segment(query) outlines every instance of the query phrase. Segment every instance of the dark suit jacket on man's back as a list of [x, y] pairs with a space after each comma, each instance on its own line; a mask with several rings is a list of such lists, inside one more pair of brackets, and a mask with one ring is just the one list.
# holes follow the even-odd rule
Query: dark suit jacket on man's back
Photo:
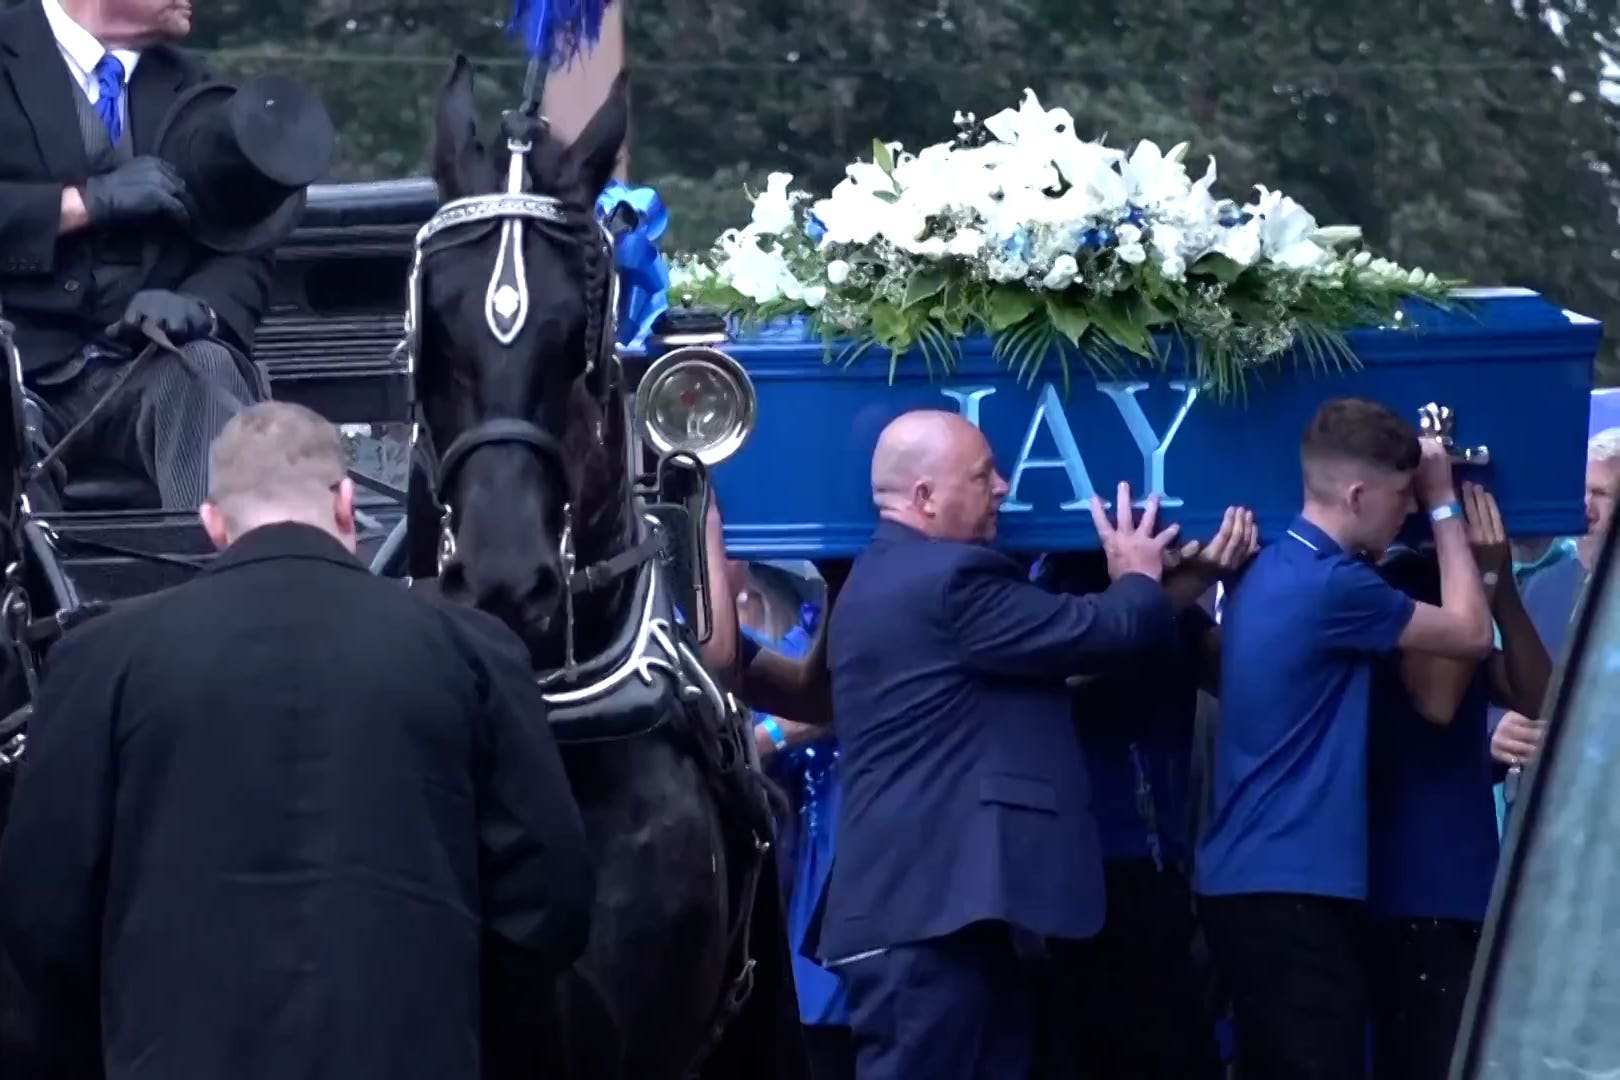
[[1001, 921], [1047, 937], [1082, 938], [1095, 933], [1103, 917], [1101, 862], [1087, 776], [1071, 717], [1066, 676], [1101, 670], [1109, 661], [1172, 641], [1174, 618], [1164, 590], [1146, 577], [1128, 576], [1098, 596], [1059, 596], [1028, 583], [1013, 559], [982, 546], [934, 540], [886, 522], [853, 566], [829, 625], [829, 652], [844, 796], [838, 826], [838, 849], [818, 951], [827, 960], [945, 935], [981, 920]]
[[41, 1017], [55, 1031], [101, 1020], [107, 1080], [249, 1080], [253, 1078], [477, 1080], [480, 1074], [480, 951], [486, 935], [528, 952], [536, 967], [562, 965], [583, 950], [593, 883], [582, 829], [521, 645], [488, 616], [422, 600], [398, 582], [374, 577], [327, 535], [300, 525], [272, 525], [246, 534], [197, 579], [86, 623], [53, 650], [36, 711], [34, 736], [0, 852], [0, 940], [41, 998]]
[[[87, 180], [88, 162], [72, 95], [80, 93], [60, 52], [39, 0], [28, 1], [0, 13], [0, 259], [0, 309], [17, 327], [17, 343], [27, 372], [63, 361], [122, 315], [127, 298], [95, 297], [91, 269], [97, 259], [134, 258], [143, 265], [142, 287], [171, 290], [203, 299], [218, 315], [222, 335], [246, 355], [268, 304], [272, 260], [269, 254], [217, 255], [195, 244], [178, 229], [163, 223], [113, 234], [94, 228], [59, 237], [61, 189]], [[151, 154], [159, 123], [181, 91], [210, 77], [197, 59], [173, 45], [158, 45], [143, 52], [127, 89], [131, 145], [135, 155]]]

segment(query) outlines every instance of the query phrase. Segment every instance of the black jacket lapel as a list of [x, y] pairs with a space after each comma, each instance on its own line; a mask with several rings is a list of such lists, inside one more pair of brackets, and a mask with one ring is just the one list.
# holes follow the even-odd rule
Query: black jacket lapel
[[0, 38], [4, 39], [6, 71], [18, 100], [28, 118], [44, 162], [51, 175], [76, 181], [86, 176], [87, 158], [79, 131], [78, 115], [72, 95], [78, 91], [66, 63], [62, 57], [39, 0], [30, 1], [0, 16]]
[[140, 155], [150, 153], [161, 121], [185, 84], [187, 75], [168, 47], [158, 46], [143, 53], [130, 82], [129, 112], [133, 154]]

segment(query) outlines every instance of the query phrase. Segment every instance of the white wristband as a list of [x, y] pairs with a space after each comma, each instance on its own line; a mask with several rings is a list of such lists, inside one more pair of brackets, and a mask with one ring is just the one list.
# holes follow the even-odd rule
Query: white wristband
[[1432, 522], [1438, 523], [1448, 519], [1462, 516], [1462, 507], [1456, 502], [1450, 502], [1433, 508], [1428, 512]]

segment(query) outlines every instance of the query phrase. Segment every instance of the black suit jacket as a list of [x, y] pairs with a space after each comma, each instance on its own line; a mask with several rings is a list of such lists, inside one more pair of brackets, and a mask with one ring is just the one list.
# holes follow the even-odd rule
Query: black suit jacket
[[[556, 970], [583, 951], [594, 882], [582, 828], [522, 645], [490, 616], [416, 596], [399, 582], [374, 577], [329, 536], [302, 525], [272, 525], [247, 533], [195, 580], [89, 621], [52, 649], [34, 716], [29, 752], [0, 849], [0, 942], [35, 993], [47, 1050], [68, 1054], [68, 1067], [45, 1065], [38, 1076], [91, 1075], [99, 1024], [106, 1080], [479, 1079], [482, 948], [528, 956], [530, 973]], [[547, 986], [533, 976], [503, 985]]]
[[[72, 75], [62, 58], [39, 0], [29, 1], [0, 13], [0, 262], [0, 307], [17, 328], [17, 341], [25, 371], [41, 369], [71, 356], [123, 314], [122, 305], [98, 305], [90, 294], [95, 228], [59, 237], [61, 189], [87, 180], [87, 158], [79, 132]], [[219, 255], [199, 246], [172, 225], [156, 224], [142, 235], [144, 287], [172, 290], [202, 298], [218, 314], [222, 336], [247, 354], [269, 301], [273, 253]], [[151, 153], [158, 124], [183, 89], [212, 77], [197, 59], [177, 47], [162, 44], [145, 51], [130, 80], [128, 106], [132, 149], [136, 155]]]

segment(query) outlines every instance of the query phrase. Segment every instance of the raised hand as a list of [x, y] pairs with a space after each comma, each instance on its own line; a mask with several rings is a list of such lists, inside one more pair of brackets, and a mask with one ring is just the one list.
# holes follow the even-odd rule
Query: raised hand
[[1118, 485], [1116, 501], [1116, 521], [1111, 524], [1099, 496], [1093, 495], [1091, 502], [1091, 514], [1106, 557], [1110, 578], [1116, 581], [1130, 573], [1138, 573], [1157, 581], [1162, 580], [1167, 550], [1180, 530], [1175, 524], [1155, 533], [1159, 503], [1158, 495], [1151, 496], [1139, 522], [1132, 522], [1132, 499], [1129, 484], [1122, 482]]
[[1424, 510], [1432, 510], [1453, 500], [1456, 496], [1451, 463], [1447, 450], [1433, 437], [1425, 437], [1420, 440], [1421, 456], [1414, 478], [1414, 494]]
[[1498, 504], [1490, 492], [1478, 483], [1466, 482], [1462, 485], [1461, 500], [1465, 518], [1467, 535], [1477, 563], [1482, 571], [1499, 575], [1510, 570], [1511, 551]]
[[1172, 569], [1177, 572], [1197, 573], [1211, 585], [1218, 580], [1227, 580], [1247, 563], [1259, 548], [1258, 528], [1252, 511], [1245, 507], [1228, 506], [1216, 535], [1207, 542], [1191, 541], [1173, 553]]

